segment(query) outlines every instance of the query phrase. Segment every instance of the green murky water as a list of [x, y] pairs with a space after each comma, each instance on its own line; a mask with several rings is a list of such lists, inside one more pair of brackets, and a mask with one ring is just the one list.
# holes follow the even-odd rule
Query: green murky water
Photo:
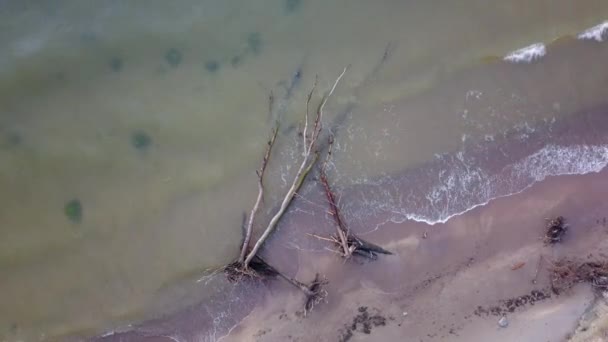
[[[606, 19], [608, 3], [594, 0], [539, 2], [516, 0], [492, 2], [472, 0], [441, 4], [430, 1], [277, 0], [247, 1], [15, 1], [0, 4], [0, 245], [0, 340], [43, 340], [70, 333], [102, 331], [105, 327], [146, 316], [159, 294], [179, 279], [195, 277], [205, 269], [219, 265], [236, 256], [242, 212], [250, 208], [257, 192], [254, 174], [271, 124], [279, 117], [287, 128], [303, 115], [306, 94], [318, 74], [319, 88], [325, 91], [346, 64], [351, 67], [328, 109], [328, 123], [349, 107], [351, 123], [342, 148], [354, 164], [343, 176], [354, 181], [405, 168], [457, 147], [465, 128], [444, 124], [454, 117], [449, 108], [407, 101], [423, 97], [443, 81], [484, 63], [485, 57], [499, 56], [535, 42], [549, 42], [564, 35], [575, 34]], [[416, 131], [408, 140], [382, 140], [384, 128], [394, 124], [385, 103], [413, 103], [405, 121]], [[278, 167], [272, 174], [271, 188], [282, 187], [287, 169]], [[271, 90], [276, 96], [278, 109], [269, 115], [266, 100]], [[277, 156], [279, 163], [297, 157], [290, 149]], [[592, 93], [585, 101], [592, 103], [601, 95]], [[373, 111], [389, 113], [379, 119]], [[285, 132], [284, 144], [294, 140]], [[564, 110], [576, 105], [562, 102]]]

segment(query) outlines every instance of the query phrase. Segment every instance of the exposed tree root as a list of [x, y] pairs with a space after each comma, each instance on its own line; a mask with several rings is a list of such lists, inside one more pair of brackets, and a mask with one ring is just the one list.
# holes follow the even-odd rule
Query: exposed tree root
[[545, 234], [544, 241], [547, 244], [553, 244], [561, 242], [568, 228], [567, 224], [565, 224], [565, 219], [561, 216], [551, 219], [547, 219], [546, 229], [547, 229]]
[[316, 273], [315, 279], [308, 285], [301, 282], [282, 273], [261, 258], [256, 255], [252, 260], [247, 268], [242, 267], [242, 264], [236, 261], [228, 265], [224, 268], [224, 272], [227, 278], [232, 282], [237, 282], [249, 279], [264, 279], [276, 277], [280, 277], [288, 283], [304, 293], [306, 297], [304, 308], [305, 315], [312, 310], [314, 306], [325, 300], [327, 293], [322, 287], [328, 282]]
[[256, 256], [250, 263], [247, 268], [243, 267], [242, 263], [236, 261], [224, 267], [224, 272], [228, 280], [232, 282], [236, 282], [241, 281], [247, 279], [261, 279], [275, 277], [279, 274], [276, 269], [269, 265], [262, 259]]

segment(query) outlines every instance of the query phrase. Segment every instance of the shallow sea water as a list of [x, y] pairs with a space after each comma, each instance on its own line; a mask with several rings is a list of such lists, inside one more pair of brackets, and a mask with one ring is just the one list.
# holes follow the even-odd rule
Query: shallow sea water
[[[390, 182], [401, 174], [453, 153], [516, 136], [521, 139], [568, 116], [603, 103], [608, 70], [601, 68], [607, 54], [608, 32], [600, 27], [578, 40], [576, 36], [608, 19], [608, 5], [605, 1], [495, 2], [469, 0], [451, 4], [434, 4], [428, 1], [319, 1], [313, 0], [217, 1], [46, 1], [0, 1], [0, 198], [0, 341], [54, 340], [65, 335], [87, 336], [184, 306], [213, 292], [193, 282], [206, 271], [230, 260], [237, 254], [242, 214], [250, 208], [257, 192], [254, 174], [274, 119], [282, 123], [274, 167], [269, 170], [268, 214], [293, 170], [288, 167], [298, 156], [295, 146], [297, 125], [304, 112], [306, 95], [318, 75], [318, 89], [324, 93], [345, 66], [350, 68], [328, 107], [325, 126], [334, 130], [337, 138], [333, 176], [340, 187]], [[457, 191], [447, 179], [426, 179], [441, 185], [427, 204], [414, 192], [416, 206], [405, 206], [398, 196], [370, 203], [377, 209], [395, 210], [397, 216], [436, 222], [490, 199], [477, 196], [452, 207], [441, 201], [472, 187], [467, 182]], [[353, 215], [362, 219], [375, 209], [368, 206]], [[267, 97], [274, 93], [276, 109], [269, 114]], [[540, 43], [535, 49], [513, 55], [518, 49]], [[588, 172], [589, 168], [571, 169], [571, 173]]]

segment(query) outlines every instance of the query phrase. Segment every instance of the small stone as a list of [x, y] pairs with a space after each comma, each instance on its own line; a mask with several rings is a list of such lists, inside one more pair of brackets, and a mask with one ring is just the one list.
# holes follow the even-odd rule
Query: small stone
[[65, 206], [64, 208], [64, 212], [68, 219], [74, 223], [79, 223], [82, 221], [83, 211], [82, 205], [79, 199], [73, 199], [69, 201], [68, 201]]
[[405, 318], [408, 314], [408, 312], [403, 312], [402, 316], [403, 315]]
[[509, 323], [506, 317], [507, 316], [503, 316], [498, 322], [499, 327], [504, 328], [508, 327]]
[[172, 48], [167, 51], [165, 55], [165, 59], [168, 64], [173, 67], [176, 67], [181, 64], [182, 60], [182, 54], [179, 50], [175, 48]]

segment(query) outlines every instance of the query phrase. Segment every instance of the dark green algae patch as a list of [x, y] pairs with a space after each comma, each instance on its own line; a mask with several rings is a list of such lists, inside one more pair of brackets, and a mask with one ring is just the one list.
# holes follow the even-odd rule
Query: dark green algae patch
[[147, 150], [151, 147], [152, 143], [152, 139], [150, 135], [144, 131], [140, 130], [135, 130], [131, 135], [131, 145], [136, 149], [140, 151], [145, 151]]
[[83, 217], [83, 207], [81, 202], [79, 199], [75, 198], [67, 202], [64, 207], [64, 213], [69, 220], [74, 223], [79, 223], [82, 221]]
[[165, 54], [165, 60], [170, 66], [175, 67], [179, 66], [182, 62], [183, 61], [183, 57], [181, 51], [175, 48], [170, 48]]

